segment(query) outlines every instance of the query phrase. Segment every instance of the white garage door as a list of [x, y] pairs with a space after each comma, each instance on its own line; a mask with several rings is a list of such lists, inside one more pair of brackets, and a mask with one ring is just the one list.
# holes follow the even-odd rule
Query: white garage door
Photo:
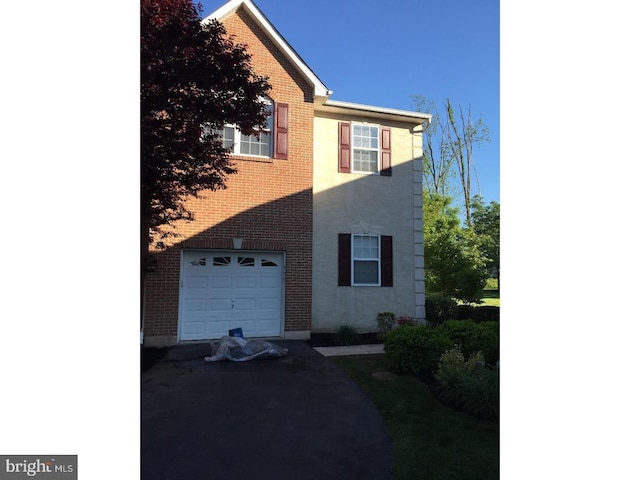
[[245, 337], [268, 337], [281, 336], [283, 311], [283, 276], [284, 254], [270, 252], [264, 253], [233, 251], [206, 251], [184, 250], [183, 254], [181, 274], [179, 333], [180, 340], [218, 339], [227, 334], [230, 329], [242, 328]]

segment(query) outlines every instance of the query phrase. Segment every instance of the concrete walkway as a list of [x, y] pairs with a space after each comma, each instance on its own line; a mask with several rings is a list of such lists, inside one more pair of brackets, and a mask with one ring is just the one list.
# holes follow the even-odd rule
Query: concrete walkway
[[313, 347], [316, 351], [327, 357], [334, 356], [361, 355], [370, 354], [384, 354], [384, 344], [370, 344], [368, 345], [339, 346], [331, 347]]

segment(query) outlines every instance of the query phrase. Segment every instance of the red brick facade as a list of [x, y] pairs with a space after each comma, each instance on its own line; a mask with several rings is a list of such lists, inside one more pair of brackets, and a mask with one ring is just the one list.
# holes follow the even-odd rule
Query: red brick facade
[[157, 269], [146, 277], [144, 312], [145, 341], [153, 337], [172, 337], [177, 339], [178, 325], [181, 250], [187, 248], [232, 249], [232, 236], [245, 238], [243, 249], [285, 252], [286, 258], [284, 321], [284, 332], [307, 331], [311, 330], [311, 308], [313, 199], [312, 195], [313, 165], [313, 89], [247, 14], [241, 8], [223, 22], [229, 34], [236, 37], [235, 42], [246, 44], [252, 59], [252, 65], [257, 74], [267, 76], [272, 86], [270, 97], [275, 102], [289, 104], [288, 142], [288, 160], [233, 157], [238, 173], [229, 177], [226, 182], [227, 188], [214, 192], [202, 192], [202, 198], [188, 201], [188, 209], [194, 212], [195, 221], [178, 223], [176, 231], [181, 235], [164, 251], [156, 253]]

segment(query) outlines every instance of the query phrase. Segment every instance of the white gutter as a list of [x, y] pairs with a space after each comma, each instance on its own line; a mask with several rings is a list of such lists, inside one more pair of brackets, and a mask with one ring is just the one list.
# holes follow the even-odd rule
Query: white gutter
[[361, 112], [370, 116], [381, 118], [385, 117], [407, 122], [418, 124], [426, 124], [425, 129], [431, 122], [432, 114], [413, 111], [402, 110], [361, 104], [327, 99], [324, 103], [315, 107], [319, 111], [324, 111], [338, 113], [342, 111]]

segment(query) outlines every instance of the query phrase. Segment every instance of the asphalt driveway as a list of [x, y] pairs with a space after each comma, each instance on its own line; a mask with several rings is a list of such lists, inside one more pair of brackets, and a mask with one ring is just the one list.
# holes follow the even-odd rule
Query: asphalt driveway
[[204, 357], [212, 354], [209, 344], [180, 345], [170, 348], [162, 360], [141, 375], [141, 464], [143, 480], [188, 480], [239, 479], [258, 480], [355, 479], [388, 480], [391, 476], [391, 446], [382, 417], [368, 398], [353, 381], [328, 359], [302, 341], [273, 341], [290, 350], [283, 358], [257, 359], [246, 362], [205, 362]]

